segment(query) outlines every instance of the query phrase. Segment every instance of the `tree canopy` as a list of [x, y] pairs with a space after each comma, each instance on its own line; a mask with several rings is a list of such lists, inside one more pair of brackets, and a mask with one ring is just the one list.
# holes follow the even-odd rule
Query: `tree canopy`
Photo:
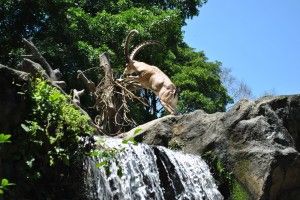
[[[160, 41], [165, 47], [164, 49], [155, 47], [145, 49], [138, 55], [136, 59], [159, 67], [170, 77], [181, 90], [179, 105], [179, 112], [186, 112], [197, 109], [202, 109], [208, 112], [224, 111], [226, 104], [232, 100], [221, 82], [220, 73], [221, 62], [209, 62], [203, 52], [197, 52], [186, 44], [183, 40], [182, 28], [185, 24], [186, 19], [198, 15], [199, 10], [206, 0], [173, 0], [169, 1], [159, 0], [116, 0], [112, 1], [106, 0], [55, 0], [51, 1], [43, 0], [24, 0], [20, 1], [8, 0], [1, 0], [0, 7], [0, 63], [13, 67], [19, 62], [24, 51], [21, 37], [31, 38], [41, 51], [50, 64], [61, 70], [70, 89], [76, 87], [76, 71], [89, 69], [99, 65], [98, 55], [103, 52], [108, 52], [114, 70], [119, 73], [123, 70], [125, 62], [122, 43], [129, 30], [137, 29], [141, 35], [133, 39], [132, 43], [136, 44], [144, 40], [152, 39]], [[154, 94], [142, 90], [141, 94], [149, 100], [151, 107], [144, 109], [135, 107], [135, 114], [141, 123], [147, 121], [150, 117], [155, 118], [159, 112], [160, 107]], [[91, 72], [90, 76], [98, 77], [97, 73]]]

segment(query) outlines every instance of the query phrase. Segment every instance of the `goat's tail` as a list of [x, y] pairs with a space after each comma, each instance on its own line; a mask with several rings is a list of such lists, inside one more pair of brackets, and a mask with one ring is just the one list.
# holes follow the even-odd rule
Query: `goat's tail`
[[124, 51], [125, 59], [127, 63], [130, 61], [129, 50], [129, 44], [131, 39], [134, 35], [140, 33], [136, 30], [134, 29], [130, 31], [126, 37], [125, 42]]

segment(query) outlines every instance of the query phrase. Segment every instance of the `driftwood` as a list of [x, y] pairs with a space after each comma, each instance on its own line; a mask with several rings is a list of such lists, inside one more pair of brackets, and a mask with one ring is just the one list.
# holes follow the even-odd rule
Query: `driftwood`
[[96, 124], [100, 125], [105, 131], [111, 135], [115, 135], [125, 130], [125, 128], [131, 127], [135, 125], [134, 120], [129, 117], [129, 111], [127, 100], [133, 98], [131, 97], [136, 96], [127, 89], [126, 90], [126, 85], [122, 85], [114, 79], [113, 72], [108, 59], [107, 55], [104, 53], [99, 56], [100, 64], [101, 69], [104, 71], [104, 77], [101, 82], [97, 85], [95, 93], [96, 98], [95, 105], [96, 110], [100, 113], [97, 115], [95, 120]]
[[82, 81], [85, 87], [92, 95], [94, 99], [95, 104], [93, 106], [98, 113], [96, 116], [94, 121], [104, 134], [112, 136], [112, 135], [116, 135], [126, 130], [126, 128], [131, 128], [136, 125], [136, 124], [129, 114], [130, 110], [128, 106], [128, 101], [136, 100], [140, 102], [146, 106], [149, 106], [142, 99], [134, 94], [131, 90], [138, 89], [141, 87], [133, 82], [124, 82], [114, 78], [114, 74], [109, 61], [107, 54], [105, 52], [99, 56], [100, 65], [100, 69], [105, 73], [103, 77], [95, 88], [95, 83], [88, 79], [84, 72], [80, 71], [77, 72], [78, 74], [77, 78]]
[[[58, 80], [61, 78], [61, 74], [59, 70], [60, 69], [57, 69], [53, 70], [49, 63], [46, 60], [39, 51], [35, 45], [31, 42], [25, 39], [23, 39], [23, 41], [26, 46], [30, 51], [33, 55], [23, 55], [23, 60], [19, 66], [20, 69], [24, 71], [29, 73], [34, 77], [41, 77], [48, 81], [49, 83], [55, 87], [68, 98], [69, 98], [70, 102], [71, 103], [83, 114], [89, 117], [89, 124], [96, 128], [97, 132], [99, 132], [99, 127], [95, 124], [86, 111], [79, 106], [78, 102], [72, 100], [69, 96], [62, 88], [66, 88], [64, 87], [66, 86], [65, 81]], [[77, 92], [75, 96], [79, 101], [79, 96], [83, 94], [83, 92], [75, 90], [77, 91]]]
[[77, 73], [77, 79], [81, 80], [84, 84], [86, 88], [87, 88], [90, 93], [94, 93], [96, 89], [95, 83], [89, 80], [81, 70], [78, 70]]
[[73, 103], [79, 106], [80, 106], [80, 96], [82, 96], [83, 95], [85, 90], [84, 89], [79, 91], [76, 89], [72, 89], [72, 99]]
[[23, 55], [24, 58], [28, 58], [29, 59], [34, 60], [42, 65], [43, 67], [46, 71], [52, 81], [58, 81], [59, 78], [61, 78], [61, 73], [58, 68], [53, 70], [49, 63], [46, 60], [42, 55], [34, 44], [30, 41], [23, 38], [23, 41], [26, 46], [30, 51], [31, 54], [29, 55]]
[[[70, 101], [76, 107], [84, 114], [90, 117], [90, 124], [97, 128], [97, 130], [103, 134], [110, 135], [110, 136], [119, 134], [136, 125], [136, 124], [129, 114], [130, 110], [128, 106], [128, 101], [140, 101], [143, 105], [148, 106], [141, 98], [135, 95], [132, 91], [140, 88], [139, 85], [131, 81], [125, 81], [115, 80], [113, 72], [107, 55], [104, 53], [99, 56], [100, 66], [100, 70], [104, 71], [104, 76], [97, 85], [86, 76], [84, 71], [78, 70], [77, 73], [77, 79], [82, 82], [86, 90], [83, 90], [72, 89]], [[59, 69], [53, 69], [42, 55], [34, 44], [30, 41], [23, 39], [24, 44], [30, 52], [30, 55], [23, 55], [24, 58], [20, 66], [22, 70], [30, 73], [36, 77], [42, 77], [47, 80], [64, 94], [68, 96], [62, 88], [65, 88], [65, 81], [60, 80], [61, 76]], [[80, 98], [84, 93], [84, 91], [87, 91], [92, 96], [94, 104], [91, 106], [97, 113], [93, 121], [89, 115], [81, 106]]]

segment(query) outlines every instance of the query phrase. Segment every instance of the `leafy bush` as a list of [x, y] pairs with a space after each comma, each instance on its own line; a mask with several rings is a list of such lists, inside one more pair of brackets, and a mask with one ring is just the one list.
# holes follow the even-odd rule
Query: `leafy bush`
[[83, 137], [90, 135], [95, 131], [89, 123], [89, 118], [81, 113], [69, 101], [69, 99], [58, 90], [40, 79], [36, 79], [33, 83], [32, 88], [32, 95], [33, 105], [31, 119], [22, 124], [22, 127], [28, 135], [30, 141], [40, 148], [46, 150], [49, 164], [53, 165], [57, 162], [63, 161], [65, 164], [69, 164], [70, 155], [74, 155], [80, 151], [83, 147], [80, 141]]
[[[63, 94], [56, 88], [41, 79], [34, 79], [27, 94], [27, 98], [30, 98], [29, 112], [20, 127], [16, 127], [15, 133], [12, 136], [12, 141], [9, 145], [9, 148], [3, 148], [3, 169], [7, 178], [17, 184], [4, 193], [4, 198], [11, 199], [71, 199], [80, 195], [76, 193], [83, 182], [82, 169], [82, 156], [89, 152], [93, 144], [91, 135], [95, 132], [94, 128], [90, 124], [89, 117], [83, 114], [71, 103], [69, 98]], [[6, 189], [10, 182], [4, 181], [3, 189]], [[8, 137], [1, 134], [0, 139]]]
[[[4, 178], [2, 180], [1, 178], [0, 189], [0, 195], [3, 195], [5, 189], [6, 191], [8, 187], [14, 185], [13, 183], [10, 183], [8, 179]], [[12, 136], [9, 134], [7, 134], [1, 133], [0, 136], [0, 144], [3, 143], [8, 143], [10, 142], [9, 138]]]

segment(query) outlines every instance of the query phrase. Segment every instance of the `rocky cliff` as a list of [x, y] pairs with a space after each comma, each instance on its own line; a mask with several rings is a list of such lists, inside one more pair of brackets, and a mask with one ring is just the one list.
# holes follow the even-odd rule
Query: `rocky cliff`
[[134, 137], [139, 141], [149, 144], [166, 146], [170, 148], [177, 148], [182, 150], [187, 153], [202, 155], [213, 155], [214, 159], [217, 158], [224, 168], [240, 183], [247, 193], [249, 199], [300, 199], [300, 159], [299, 155], [300, 145], [300, 95], [293, 95], [289, 96], [264, 97], [255, 101], [245, 100], [240, 101], [227, 112], [221, 113], [208, 114], [200, 110], [187, 114], [176, 116], [167, 116], [150, 122], [140, 126], [127, 133], [123, 134], [122, 137]]

